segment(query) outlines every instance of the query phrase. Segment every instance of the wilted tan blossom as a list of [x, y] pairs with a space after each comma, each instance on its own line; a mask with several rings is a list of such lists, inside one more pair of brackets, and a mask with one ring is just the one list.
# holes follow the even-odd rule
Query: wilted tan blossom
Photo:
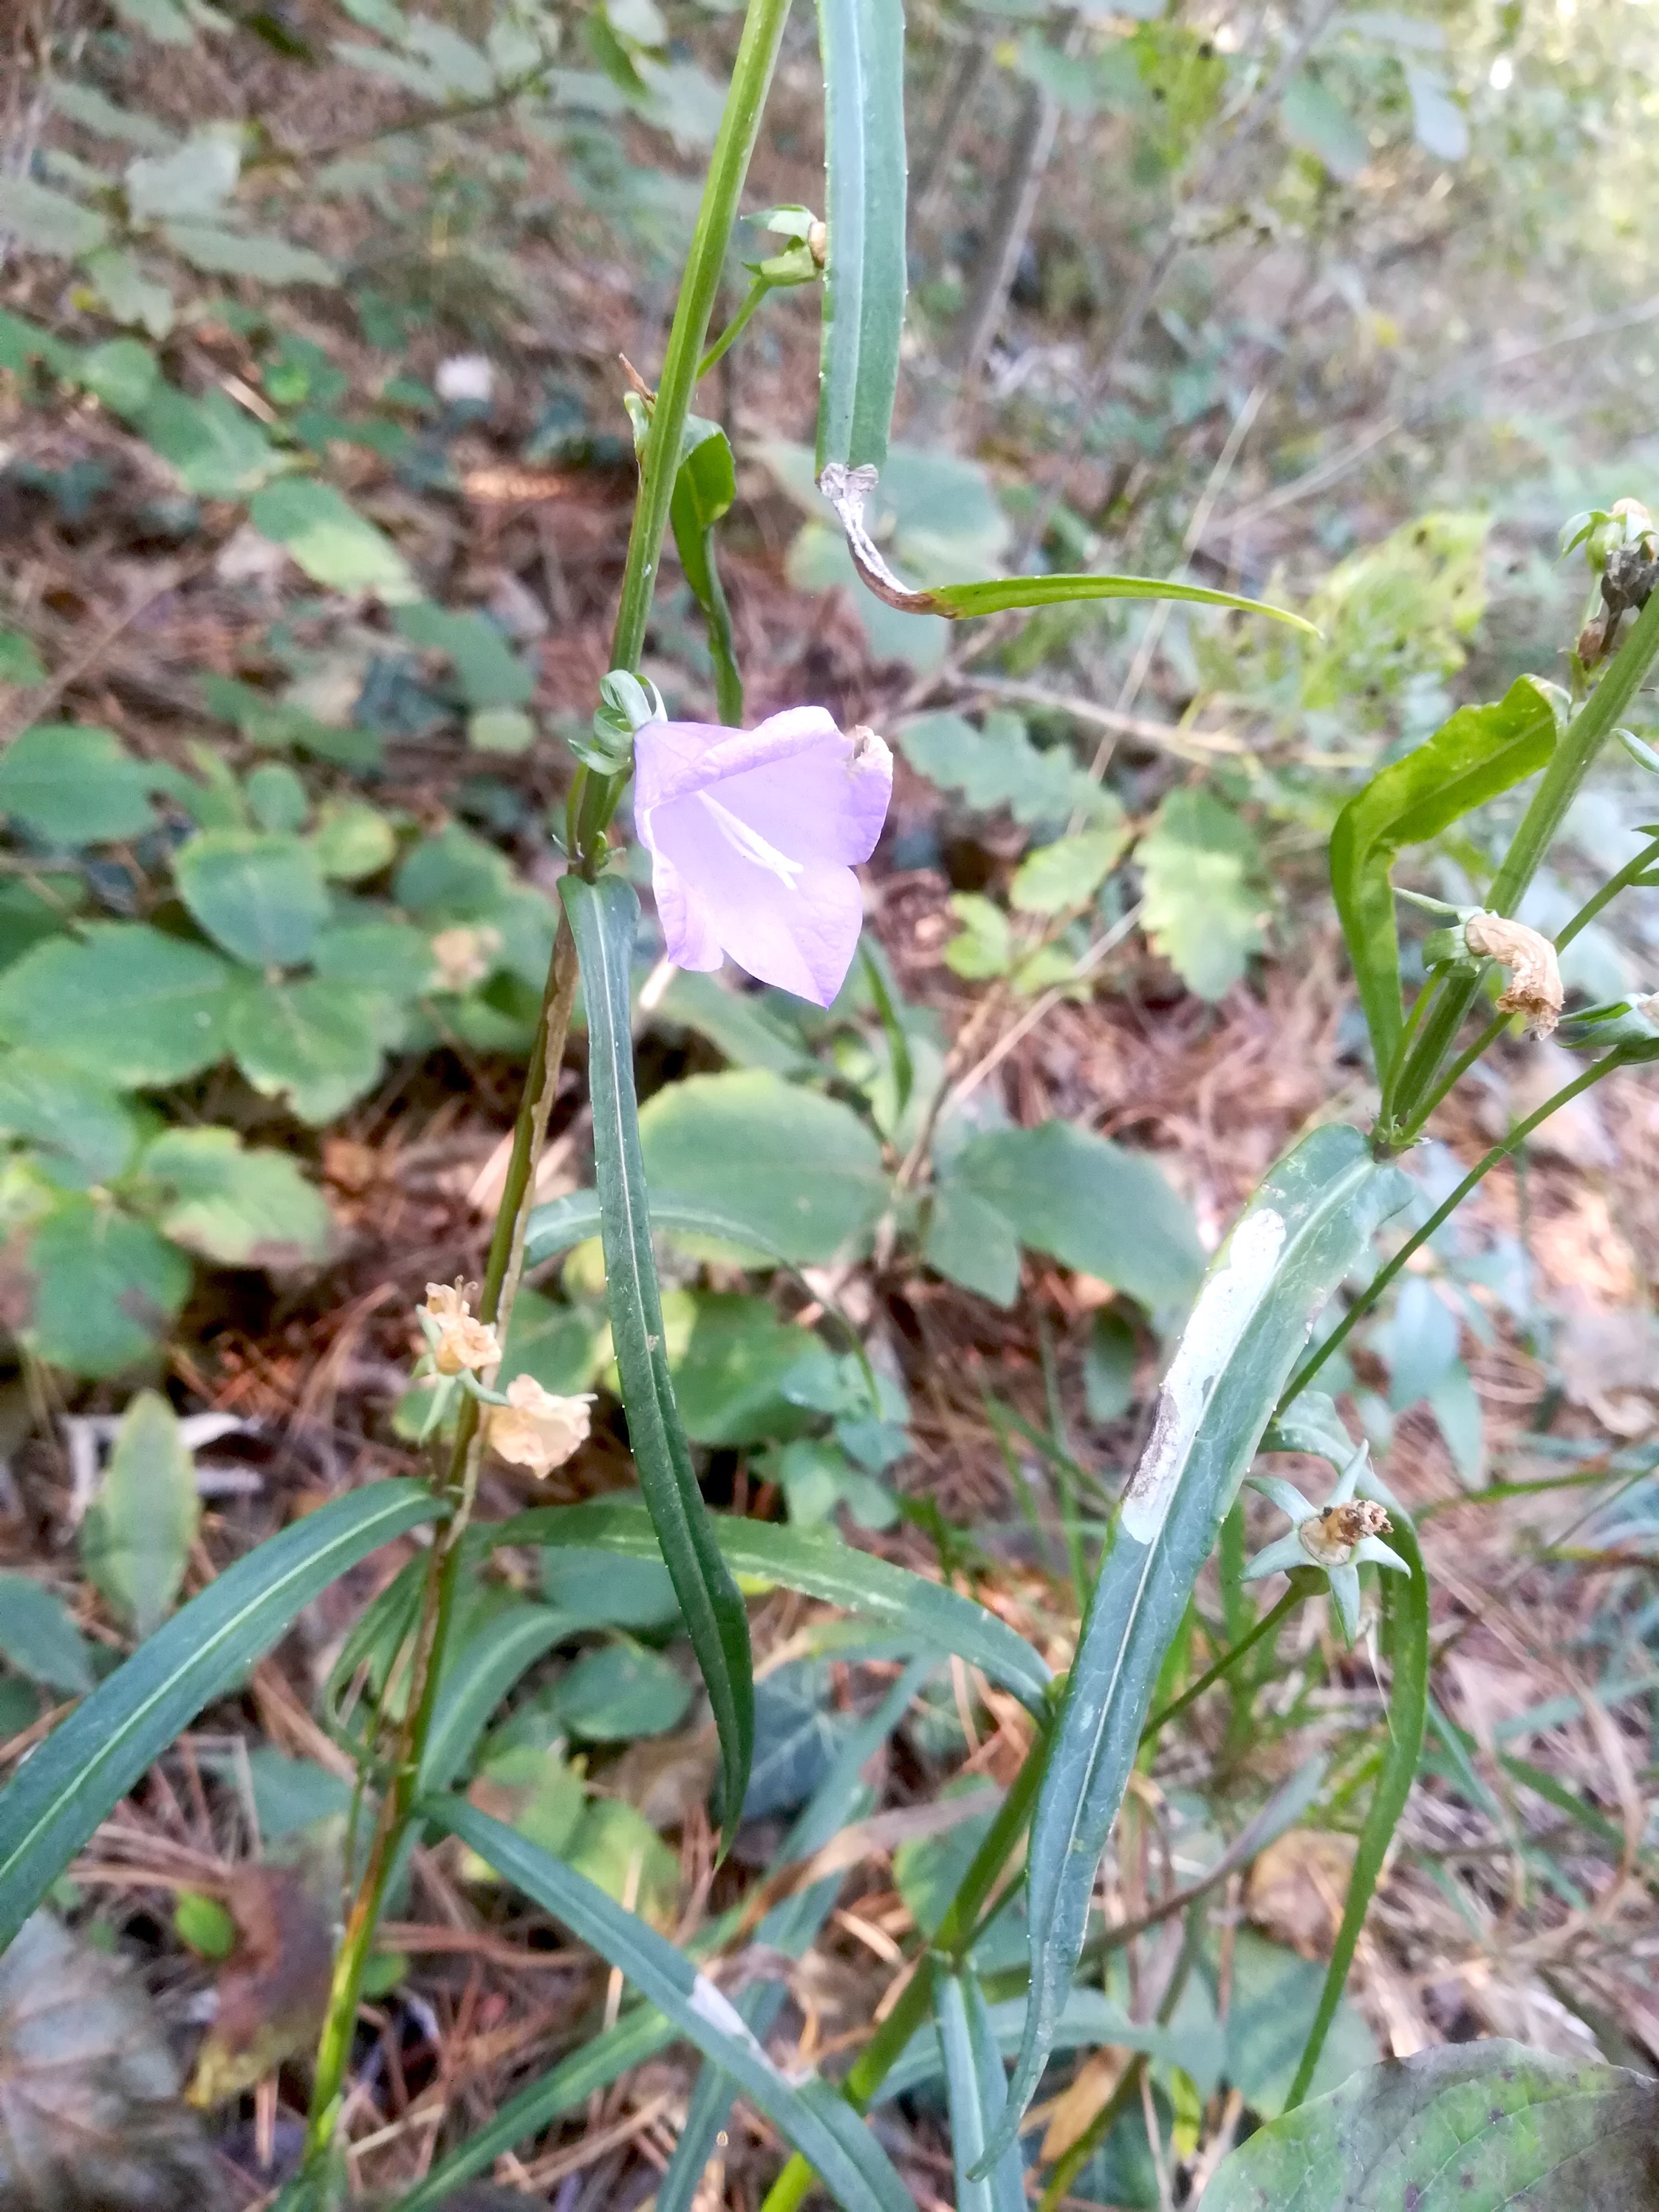
[[560, 1396], [550, 1393], [532, 1377], [520, 1374], [507, 1387], [507, 1405], [486, 1407], [483, 1431], [488, 1445], [499, 1457], [541, 1478], [569, 1459], [589, 1435], [591, 1395]]
[[1334, 1504], [1301, 1523], [1297, 1534], [1303, 1548], [1316, 1564], [1326, 1568], [1350, 1564], [1358, 1543], [1368, 1536], [1380, 1537], [1391, 1532], [1391, 1524], [1385, 1509], [1371, 1500], [1356, 1499]]
[[433, 988], [461, 994], [489, 978], [503, 941], [500, 931], [489, 925], [456, 925], [434, 933], [430, 947], [434, 963]]
[[1538, 931], [1513, 919], [1478, 912], [1464, 922], [1464, 940], [1471, 954], [1495, 960], [1511, 971], [1510, 984], [1497, 1002], [1500, 1012], [1521, 1012], [1527, 1018], [1528, 1033], [1539, 1040], [1548, 1037], [1558, 1026], [1565, 998], [1555, 945]]
[[480, 1370], [495, 1366], [501, 1358], [501, 1347], [494, 1328], [483, 1323], [471, 1314], [465, 1286], [459, 1280], [453, 1285], [428, 1284], [425, 1310], [438, 1324], [438, 1340], [433, 1350], [434, 1366], [440, 1375], [454, 1376], [465, 1370]]

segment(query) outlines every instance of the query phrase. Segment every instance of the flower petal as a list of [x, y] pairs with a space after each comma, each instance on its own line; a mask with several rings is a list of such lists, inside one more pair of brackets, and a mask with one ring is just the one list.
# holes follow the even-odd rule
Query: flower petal
[[1340, 1469], [1338, 1480], [1327, 1502], [1327, 1506], [1350, 1502], [1354, 1497], [1357, 1486], [1363, 1473], [1368, 1469], [1370, 1449], [1368, 1441], [1362, 1441], [1355, 1449], [1352, 1455]]
[[669, 960], [680, 969], [709, 973], [722, 967], [724, 957], [723, 947], [706, 907], [670, 857], [653, 844], [653, 889]]
[[1331, 1595], [1347, 1642], [1352, 1644], [1359, 1626], [1360, 1588], [1357, 1570], [1352, 1565], [1331, 1567], [1328, 1571]]
[[1279, 1539], [1251, 1559], [1244, 1569], [1241, 1578], [1245, 1581], [1255, 1580], [1274, 1572], [1288, 1572], [1293, 1569], [1310, 1567], [1312, 1564], [1296, 1534], [1292, 1532]]
[[1316, 1516], [1319, 1509], [1310, 1504], [1295, 1486], [1281, 1477], [1252, 1474], [1247, 1478], [1250, 1486], [1268, 1498], [1297, 1526]]
[[1357, 1544], [1353, 1555], [1356, 1565], [1362, 1562], [1372, 1564], [1379, 1567], [1406, 1573], [1410, 1571], [1408, 1564], [1380, 1539], [1374, 1536], [1365, 1536]]
[[[862, 922], [862, 894], [849, 868], [817, 861], [793, 866], [791, 882], [730, 841], [696, 794], [656, 809], [653, 817], [654, 879], [660, 885], [665, 860], [670, 878], [670, 904], [663, 917], [670, 957], [683, 965], [717, 965], [702, 956], [714, 944], [755, 978], [827, 1006], [835, 1000], [851, 963]], [[676, 941], [701, 956], [684, 961]], [[678, 938], [671, 919], [686, 933]]]

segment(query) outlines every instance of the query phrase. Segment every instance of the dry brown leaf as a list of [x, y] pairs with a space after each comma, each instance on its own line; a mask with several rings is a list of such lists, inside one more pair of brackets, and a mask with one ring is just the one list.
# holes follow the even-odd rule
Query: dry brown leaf
[[1340, 1919], [1354, 1859], [1357, 1838], [1347, 1835], [1310, 1829], [1291, 1829], [1261, 1852], [1250, 1869], [1246, 1892], [1246, 1910], [1255, 1925], [1309, 1959], [1328, 1960]]
[[260, 1865], [239, 1869], [228, 1886], [226, 1901], [238, 1932], [238, 1943], [220, 1972], [217, 2014], [199, 2052], [188, 2095], [191, 2103], [209, 2110], [242, 2093], [287, 2059], [313, 2048], [327, 2008], [333, 1948], [327, 1918], [321, 1905], [295, 1869]]

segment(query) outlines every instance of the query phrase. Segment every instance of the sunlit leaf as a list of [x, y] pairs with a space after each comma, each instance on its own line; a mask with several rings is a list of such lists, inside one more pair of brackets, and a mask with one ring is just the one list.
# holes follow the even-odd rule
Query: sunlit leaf
[[149, 1635], [170, 1611], [181, 1583], [199, 1517], [193, 1462], [170, 1404], [155, 1391], [145, 1390], [134, 1398], [124, 1416], [99, 1493], [83, 1528], [82, 1550], [91, 1579], [141, 1638]]

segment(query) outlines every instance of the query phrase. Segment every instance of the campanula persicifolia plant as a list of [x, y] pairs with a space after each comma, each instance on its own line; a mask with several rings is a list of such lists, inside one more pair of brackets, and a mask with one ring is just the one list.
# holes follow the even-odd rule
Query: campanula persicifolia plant
[[[92, 1692], [0, 1794], [0, 1928], [14, 1933], [143, 1768], [335, 1577], [391, 1539], [424, 1528], [430, 1539], [347, 1641], [335, 1682], [373, 1692], [347, 1741], [361, 1761], [360, 1845], [319, 2045], [304, 2166], [283, 2202], [323, 2208], [344, 2191], [339, 2126], [366, 1976], [388, 1902], [420, 1838], [451, 1835], [605, 1958], [647, 2001], [580, 2060], [532, 2085], [404, 2200], [423, 2207], [653, 2050], [659, 2027], [691, 2041], [709, 2063], [660, 2201], [685, 2206], [736, 2088], [791, 2147], [767, 2212], [799, 2204], [817, 2175], [848, 2212], [903, 2212], [912, 2201], [865, 2112], [919, 2032], [933, 2033], [947, 2087], [962, 2212], [1024, 2203], [1020, 2128], [1067, 2021], [1100, 1866], [1143, 1747], [1308, 1598], [1328, 1592], [1346, 1638], [1361, 1635], [1369, 1592], [1389, 1702], [1334, 1953], [1287, 2102], [1306, 2096], [1423, 1740], [1427, 1706], [1428, 1588], [1415, 1531], [1314, 1381], [1380, 1294], [1480, 1179], [1556, 1107], [1618, 1069], [1659, 1057], [1651, 994], [1576, 1012], [1560, 1033], [1598, 1056], [1495, 1149], [1401, 1245], [1308, 1352], [1310, 1335], [1411, 1193], [1398, 1164], [1448, 1093], [1517, 1019], [1546, 1036], [1565, 1006], [1557, 955], [1618, 890], [1659, 873], [1659, 836], [1548, 940], [1515, 912], [1580, 788], [1659, 653], [1652, 526], [1632, 501], [1577, 524], [1597, 596], [1571, 661], [1571, 690], [1528, 677], [1374, 775], [1342, 811], [1331, 843], [1332, 880], [1368, 1024], [1377, 1095], [1372, 1126], [1320, 1126], [1269, 1170], [1207, 1270], [1167, 1364], [1153, 1425], [1096, 1558], [1072, 1531], [1085, 1620], [1064, 1684], [1000, 1619], [962, 1594], [819, 1536], [709, 1510], [698, 1484], [670, 1371], [634, 1080], [632, 975], [641, 915], [614, 823], [629, 792], [670, 963], [698, 972], [723, 963], [823, 1009], [838, 997], [860, 947], [862, 866], [881, 838], [893, 781], [885, 740], [805, 699], [748, 730], [713, 535], [733, 495], [725, 433], [692, 410], [700, 378], [737, 344], [771, 289], [822, 284], [823, 337], [817, 474], [862, 579], [897, 613], [953, 620], [1072, 601], [1172, 598], [1295, 623], [1299, 617], [1185, 581], [1056, 572], [914, 588], [894, 573], [863, 519], [886, 457], [905, 304], [902, 20], [892, 0], [824, 0], [828, 206], [773, 210], [763, 221], [793, 244], [763, 264], [728, 330], [709, 331], [785, 24], [787, 0], [750, 0], [657, 381], [628, 395], [640, 471], [607, 677], [574, 757], [565, 815], [559, 918], [482, 1283], [433, 1285], [417, 1316], [426, 1474], [353, 1491], [225, 1571]], [[758, 2039], [770, 2016], [562, 1858], [458, 1792], [444, 1704], [457, 1619], [492, 1548], [584, 1544], [665, 1567], [718, 1733], [722, 1849], [742, 1816], [754, 1753], [755, 1686], [743, 1576], [860, 1607], [994, 1678], [1030, 1715], [1030, 1750], [905, 1978], [841, 2082], [779, 2069]], [[475, 1512], [484, 1455], [540, 1478], [568, 1460], [589, 1431], [589, 1398], [500, 1371], [533, 1226], [533, 1195], [579, 982], [583, 998], [605, 1298], [639, 1498], [481, 1521]], [[1528, 781], [1532, 793], [1482, 896], [1423, 943], [1424, 979], [1406, 1005], [1391, 872], [1400, 853]], [[1285, 1572], [1288, 1591], [1193, 1685], [1158, 1702], [1195, 1586], [1247, 1478], [1290, 1516], [1291, 1533], [1226, 1569], [1232, 1587]], [[639, 665], [669, 529], [707, 623], [724, 722], [672, 720]], [[1018, 1895], [1026, 1923], [1014, 2022], [994, 2017], [975, 1955], [988, 1920]], [[860, 1343], [814, 1403], [881, 1449], [882, 1390]], [[318, 532], [347, 529], [318, 487], [277, 484], [264, 526], [319, 560]], [[1322, 1455], [1337, 1477], [1322, 1507], [1251, 1465], [1261, 1449]], [[490, 927], [458, 925], [432, 940], [442, 981], [459, 991], [477, 979]], [[820, 1850], [856, 1795], [857, 1760], [791, 1835], [792, 1861]], [[777, 1956], [802, 1937], [792, 1890], [761, 1924], [756, 1947]], [[391, 548], [351, 538], [394, 606], [410, 599]], [[750, 1939], [736, 1915], [706, 1931], [706, 1954]], [[249, 963], [295, 959], [246, 929]], [[675, 1227], [723, 1229], [677, 1201]], [[109, 360], [77, 374], [124, 390]], [[1076, 2166], [1060, 2160], [1048, 2193], [1056, 2203]]]

